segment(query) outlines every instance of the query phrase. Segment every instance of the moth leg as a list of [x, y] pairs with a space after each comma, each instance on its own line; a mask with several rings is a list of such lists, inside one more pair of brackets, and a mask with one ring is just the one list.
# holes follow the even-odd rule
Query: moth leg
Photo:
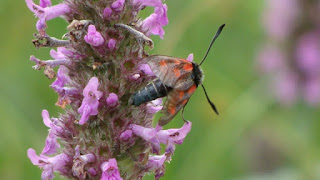
[[154, 45], [153, 41], [149, 38], [146, 36], [141, 32], [128, 25], [124, 24], [115, 24], [116, 27], [121, 27], [125, 29], [131, 33], [135, 38], [139, 46], [139, 51], [138, 53], [139, 57], [142, 57], [144, 49], [144, 45], [148, 45], [152, 50], [154, 46]]
[[181, 114], [182, 120], [187, 123], [187, 120], [185, 120], [184, 115], [184, 109], [188, 102], [188, 100], [184, 106], [183, 106]]

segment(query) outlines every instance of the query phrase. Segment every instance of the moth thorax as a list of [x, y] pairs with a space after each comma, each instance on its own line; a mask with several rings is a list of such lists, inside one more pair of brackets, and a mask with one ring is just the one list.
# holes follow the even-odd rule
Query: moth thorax
[[195, 86], [201, 85], [204, 78], [203, 72], [199, 65], [194, 63], [192, 63], [193, 67], [193, 72], [192, 76], [195, 84], [197, 85]]

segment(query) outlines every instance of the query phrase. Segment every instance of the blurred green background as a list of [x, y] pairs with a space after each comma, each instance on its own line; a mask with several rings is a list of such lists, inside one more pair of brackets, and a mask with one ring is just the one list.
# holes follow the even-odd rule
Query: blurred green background
[[[167, 0], [168, 7], [169, 25], [165, 27], [166, 34], [163, 41], [156, 37], [152, 37], [155, 43], [155, 48], [151, 53], [186, 58], [190, 53], [194, 53], [194, 61], [199, 62], [203, 56], [212, 37], [221, 24], [226, 23], [227, 25], [202, 67], [206, 75], [204, 83], [210, 96], [220, 111], [221, 116], [216, 116], [206, 101], [204, 93], [200, 90], [196, 91], [186, 108], [185, 117], [193, 122], [193, 127], [182, 145], [177, 146], [172, 162], [166, 165], [166, 173], [163, 179], [184, 179], [188, 180], [201, 179], [234, 180], [273, 179], [277, 180], [281, 179], [320, 179], [320, 135], [319, 110], [301, 104], [288, 108], [280, 106], [269, 94], [265, 84], [267, 77], [259, 76], [255, 68], [255, 58], [260, 45], [263, 40], [263, 32], [261, 26], [261, 13], [263, 9], [263, 1], [251, 0], [244, 1], [232, 0], [227, 1], [221, 0]], [[31, 147], [40, 152], [43, 147], [47, 133], [47, 129], [42, 122], [41, 113], [42, 109], [47, 109], [51, 116], [57, 116], [61, 110], [55, 104], [57, 96], [49, 86], [53, 81], [46, 78], [41, 71], [35, 71], [30, 67], [34, 65], [29, 60], [29, 56], [33, 54], [41, 59], [49, 59], [49, 49], [36, 49], [31, 42], [36, 31], [35, 26], [36, 20], [31, 12], [27, 8], [23, 0], [0, 0], [1, 29], [0, 94], [0, 180], [40, 179], [41, 170], [32, 165], [26, 154], [27, 149]], [[56, 19], [48, 22], [48, 32], [51, 36], [60, 37], [66, 32], [65, 28], [67, 24], [61, 19]], [[179, 115], [168, 127], [181, 127], [183, 123]], [[144, 179], [153, 179], [153, 176], [148, 176]]]

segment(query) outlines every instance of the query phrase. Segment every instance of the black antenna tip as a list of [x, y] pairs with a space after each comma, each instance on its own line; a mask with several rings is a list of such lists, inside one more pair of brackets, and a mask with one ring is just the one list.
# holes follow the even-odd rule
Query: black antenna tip
[[216, 36], [219, 35], [225, 26], [227, 24], [222, 24], [219, 28], [217, 32]]
[[212, 108], [215, 112], [218, 116], [219, 114], [219, 113], [217, 109], [213, 103], [209, 100], [209, 102]]
[[219, 115], [218, 111], [216, 107], [213, 102], [212, 102], [208, 96], [208, 95], [204, 86], [205, 85], [201, 85], [203, 89], [206, 96], [207, 100], [211, 106], [213, 110], [214, 110], [217, 115]]

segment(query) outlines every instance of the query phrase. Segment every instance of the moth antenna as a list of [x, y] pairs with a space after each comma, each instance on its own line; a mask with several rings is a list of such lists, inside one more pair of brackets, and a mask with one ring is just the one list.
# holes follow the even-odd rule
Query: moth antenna
[[188, 102], [188, 100], [184, 106], [183, 106], [181, 114], [182, 118], [184, 122], [187, 122], [187, 120], [185, 120], [184, 115], [184, 109]]
[[212, 101], [210, 100], [206, 91], [204, 85], [201, 85], [203, 89], [207, 99], [212, 108], [215, 112], [218, 116], [219, 115], [218, 111], [216, 107]]
[[210, 44], [206, 53], [204, 57], [200, 63], [199, 65], [201, 65], [203, 63], [207, 56], [213, 44], [220, 34], [225, 26], [225, 24], [224, 24], [222, 25], [221, 25], [213, 38]]

